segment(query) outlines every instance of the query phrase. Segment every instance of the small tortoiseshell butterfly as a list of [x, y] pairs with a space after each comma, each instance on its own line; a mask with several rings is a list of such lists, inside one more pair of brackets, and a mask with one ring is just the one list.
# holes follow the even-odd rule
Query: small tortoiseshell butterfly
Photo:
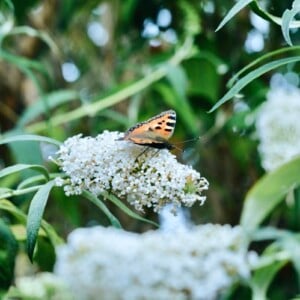
[[160, 149], [167, 149], [171, 150], [175, 147], [169, 143], [168, 140], [173, 134], [175, 128], [176, 120], [176, 112], [173, 110], [168, 110], [157, 115], [146, 121], [137, 124], [129, 129], [125, 132], [124, 136], [118, 140], [125, 140], [130, 141], [138, 145], [146, 146], [155, 148]]

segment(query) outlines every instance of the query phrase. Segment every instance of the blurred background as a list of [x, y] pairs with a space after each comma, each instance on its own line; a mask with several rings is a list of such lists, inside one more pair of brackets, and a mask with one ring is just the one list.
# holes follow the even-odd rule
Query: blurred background
[[[136, 123], [147, 119], [167, 109], [174, 109], [177, 113], [177, 126], [171, 142], [183, 150], [174, 152], [182, 163], [191, 165], [210, 182], [206, 204], [200, 207], [196, 205], [190, 210], [193, 223], [200, 224], [209, 222], [238, 225], [246, 192], [264, 173], [260, 162], [254, 125], [255, 112], [265, 100], [273, 73], [268, 73], [255, 80], [232, 100], [211, 113], [207, 112], [228, 90], [228, 80], [242, 68], [262, 55], [280, 48], [284, 45], [281, 28], [264, 20], [246, 7], [219, 31], [215, 30], [235, 2], [229, 0], [185, 0], [175, 1], [151, 0], [145, 1], [137, 0], [85, 1], [79, 0], [9, 1], [1, 0], [0, 16], [0, 130], [3, 135], [19, 132], [43, 135], [62, 141], [76, 134], [95, 136], [105, 130], [124, 131]], [[61, 190], [53, 190], [44, 217], [64, 237], [74, 228], [99, 224], [108, 225], [105, 216], [90, 203], [77, 197], [66, 197]], [[0, 148], [0, 168], [17, 163], [43, 164], [55, 172], [53, 164], [46, 159], [54, 153], [51, 147], [41, 149], [38, 145], [27, 142]], [[111, 205], [111, 210], [127, 230], [140, 232], [150, 229], [150, 225], [130, 218], [117, 208]], [[271, 222], [295, 229], [300, 223], [289, 216], [291, 212], [288, 208], [283, 211], [279, 208], [273, 213]], [[283, 12], [294, 1], [262, 1], [268, 11], [274, 15], [281, 16]], [[15, 176], [0, 180], [0, 187], [14, 187], [20, 179]], [[26, 209], [32, 194], [13, 198], [15, 204]], [[289, 65], [278, 71], [293, 80], [297, 68]], [[157, 221], [157, 217], [152, 211], [146, 211], [143, 217]]]
[[[177, 110], [178, 120], [172, 142], [176, 144], [188, 139], [200, 137], [201, 139], [177, 145], [185, 151], [176, 153], [184, 163], [192, 164], [211, 183], [205, 207], [193, 207], [193, 217], [196, 223], [212, 222], [237, 224], [245, 193], [260, 174], [255, 140], [251, 139], [251, 126], [245, 127], [243, 120], [246, 112], [252, 110], [263, 100], [269, 81], [267, 77], [256, 81], [245, 91], [247, 98], [238, 99], [214, 113], [208, 113], [212, 106], [226, 91], [226, 82], [233, 74], [260, 54], [281, 44], [282, 40], [279, 28], [270, 29], [267, 23], [246, 9], [219, 32], [214, 32], [222, 18], [232, 5], [232, 1], [130, 1], [15, 1], [13, 10], [2, 0], [2, 48], [6, 55], [0, 66], [1, 112], [0, 124], [2, 133], [15, 129], [52, 137], [62, 141], [71, 136], [79, 133], [94, 136], [105, 130], [124, 131], [134, 124], [170, 108]], [[81, 211], [68, 205], [86, 205], [75, 200], [62, 203], [61, 196], [53, 197], [58, 200], [53, 206], [54, 211], [48, 210], [46, 219], [64, 218], [58, 224], [84, 225], [95, 218], [88, 207]], [[9, 165], [16, 161], [21, 162], [36, 163], [40, 154], [15, 147], [12, 155], [1, 147], [1, 165]], [[85, 105], [96, 102], [101, 103], [103, 98], [118, 91], [122, 93], [118, 103], [108, 103], [105, 108], [89, 111]], [[183, 46], [187, 39], [192, 39], [180, 64], [168, 66], [169, 61]], [[122, 91], [145, 78], [144, 87], [138, 87], [128, 96]], [[160, 67], [170, 68], [160, 79], [152, 81], [152, 74]], [[75, 109], [81, 115], [69, 121], [63, 117]], [[46, 39], [30, 34], [31, 26], [46, 35]], [[272, 9], [280, 12], [281, 1], [273, 1]], [[68, 214], [62, 213], [67, 208]]]

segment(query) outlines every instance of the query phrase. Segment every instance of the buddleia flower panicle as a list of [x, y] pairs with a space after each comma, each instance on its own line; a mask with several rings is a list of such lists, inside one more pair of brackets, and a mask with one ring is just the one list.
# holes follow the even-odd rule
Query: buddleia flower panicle
[[30, 276], [24, 276], [15, 278], [15, 287], [10, 289], [7, 295], [4, 296], [3, 300], [23, 299], [46, 300], [75, 300], [67, 284], [59, 277], [52, 273], [44, 272], [42, 273], [38, 273], [34, 275]]
[[66, 174], [67, 179], [57, 178], [56, 182], [58, 186], [63, 186], [66, 195], [79, 195], [86, 190], [96, 195], [100, 195], [104, 193], [111, 193], [120, 198], [125, 199], [138, 210], [142, 212], [145, 207], [150, 207], [157, 211], [167, 203], [172, 203], [174, 208], [182, 206], [190, 207], [196, 202], [203, 204], [206, 198], [202, 192], [208, 189], [208, 181], [189, 166], [178, 163], [175, 156], [166, 149], [156, 149], [150, 148], [141, 155], [145, 148], [144, 146], [136, 145], [128, 141], [120, 141], [122, 133], [105, 131], [96, 137], [82, 137], [82, 135], [73, 136], [65, 141], [57, 153], [57, 161], [61, 169]]
[[298, 88], [290, 86], [280, 86], [278, 87], [273, 87], [269, 92], [267, 96], [267, 101], [262, 106], [258, 114], [256, 122], [257, 135], [259, 140], [259, 148], [258, 148], [261, 158], [263, 168], [268, 171], [271, 171], [294, 158], [295, 156], [300, 155], [300, 125], [299, 121], [300, 111], [300, 91]]
[[157, 230], [139, 234], [112, 228], [96, 227], [84, 229], [77, 229], [69, 235], [67, 244], [57, 248], [57, 260], [54, 270], [55, 274], [65, 282], [78, 300], [98, 300], [100, 294], [102, 299], [117, 300], [156, 300], [175, 299], [210, 300], [219, 299], [222, 292], [241, 280], [246, 280], [250, 278], [250, 269], [257, 260], [257, 253], [247, 251], [247, 245], [243, 231], [241, 227], [232, 227], [228, 225], [218, 225], [208, 224], [199, 226], [192, 226], [187, 230], [179, 230], [175, 232]]

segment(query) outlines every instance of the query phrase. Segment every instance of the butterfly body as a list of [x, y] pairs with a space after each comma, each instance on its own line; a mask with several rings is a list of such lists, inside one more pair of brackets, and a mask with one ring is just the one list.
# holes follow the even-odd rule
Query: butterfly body
[[176, 112], [173, 110], [168, 110], [157, 115], [146, 121], [137, 124], [126, 131], [124, 135], [120, 140], [127, 140], [139, 145], [151, 147], [159, 149], [168, 149], [170, 150], [174, 147], [167, 141], [173, 134], [175, 128], [176, 122]]

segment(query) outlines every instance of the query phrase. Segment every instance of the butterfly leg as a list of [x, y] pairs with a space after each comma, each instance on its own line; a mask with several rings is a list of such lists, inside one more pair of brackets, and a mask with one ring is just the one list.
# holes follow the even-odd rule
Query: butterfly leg
[[137, 162], [139, 157], [146, 153], [148, 150], [149, 152], [150, 147], [146, 146], [144, 150], [143, 148], [143, 151], [136, 157], [135, 162]]
[[160, 150], [161, 149], [157, 149], [149, 159], [151, 159], [157, 155], [157, 154]]

